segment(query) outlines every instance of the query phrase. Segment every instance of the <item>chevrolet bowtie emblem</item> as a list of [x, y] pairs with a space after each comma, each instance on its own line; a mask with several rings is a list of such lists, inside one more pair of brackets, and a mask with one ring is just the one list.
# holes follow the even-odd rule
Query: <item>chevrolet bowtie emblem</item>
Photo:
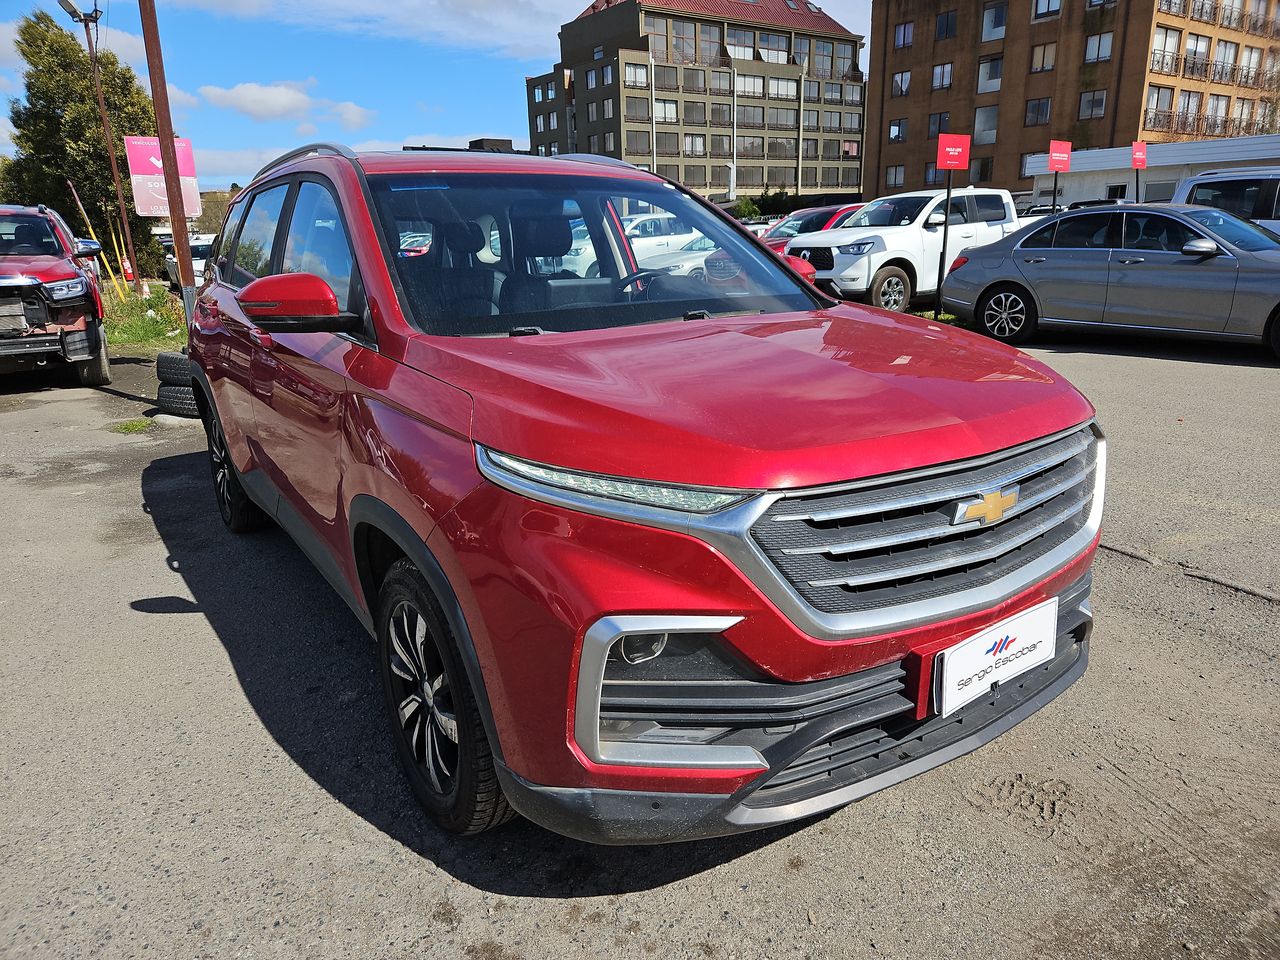
[[956, 525], [977, 520], [984, 526], [996, 523], [1003, 519], [1006, 513], [1015, 507], [1019, 498], [1019, 486], [1013, 485], [999, 490], [991, 491], [977, 497], [958, 502], [952, 524]]

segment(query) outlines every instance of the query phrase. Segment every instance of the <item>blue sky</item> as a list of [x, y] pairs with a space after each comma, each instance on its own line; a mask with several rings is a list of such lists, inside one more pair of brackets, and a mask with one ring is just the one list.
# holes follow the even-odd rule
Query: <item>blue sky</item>
[[[246, 181], [263, 162], [295, 145], [317, 139], [336, 140], [368, 149], [397, 147], [404, 142], [460, 145], [477, 136], [507, 137], [527, 146], [523, 78], [546, 70], [557, 57], [557, 26], [581, 12], [588, 0], [362, 0], [161, 0], [158, 12], [176, 131], [193, 140], [202, 189]], [[99, 42], [133, 65], [147, 83], [137, 4], [128, 0], [98, 0], [104, 11]], [[43, 8], [78, 31], [54, 0], [21, 4], [8, 0], [4, 7], [15, 19], [0, 22], [0, 98], [21, 95], [20, 63], [12, 44], [17, 14]], [[857, 33], [868, 33], [870, 0], [830, 0], [823, 9]], [[0, 153], [12, 152], [6, 109], [0, 119]]]

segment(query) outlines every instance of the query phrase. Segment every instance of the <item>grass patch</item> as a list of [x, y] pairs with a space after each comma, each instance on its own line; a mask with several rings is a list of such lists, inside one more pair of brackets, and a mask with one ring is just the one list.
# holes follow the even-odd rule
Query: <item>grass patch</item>
[[939, 315], [935, 315], [935, 311], [931, 310], [925, 310], [923, 311], [913, 311], [912, 315], [929, 320], [936, 320], [943, 323], [954, 325], [963, 325], [957, 316], [944, 312]]
[[177, 349], [186, 339], [185, 317], [181, 300], [158, 282], [152, 285], [149, 297], [139, 298], [130, 291], [122, 299], [109, 289], [104, 292], [105, 325], [109, 343], [147, 346], [156, 349]]
[[148, 417], [139, 417], [114, 424], [109, 429], [113, 432], [128, 435], [144, 433], [150, 429], [152, 422]]

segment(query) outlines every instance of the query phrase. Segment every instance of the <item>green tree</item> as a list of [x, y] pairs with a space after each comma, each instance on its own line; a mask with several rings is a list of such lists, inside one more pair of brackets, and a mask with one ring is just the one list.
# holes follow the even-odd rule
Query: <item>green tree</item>
[[[45, 203], [60, 211], [77, 232], [84, 228], [66, 180], [73, 180], [99, 238], [109, 252], [112, 248], [107, 230], [108, 216], [116, 220], [117, 208], [108, 156], [95, 95], [90, 58], [74, 35], [39, 10], [18, 22], [16, 48], [26, 65], [23, 75], [24, 93], [9, 102], [15, 155], [0, 171], [0, 202], [30, 204]], [[153, 105], [132, 70], [109, 51], [99, 51], [99, 66], [105, 102], [111, 119], [135, 249], [143, 275], [157, 276], [163, 270], [163, 251], [150, 234], [151, 222], [134, 214], [124, 154], [124, 136], [155, 136]]]
[[748, 197], [743, 197], [738, 200], [729, 211], [738, 219], [743, 220], [760, 216], [760, 209], [752, 199]]

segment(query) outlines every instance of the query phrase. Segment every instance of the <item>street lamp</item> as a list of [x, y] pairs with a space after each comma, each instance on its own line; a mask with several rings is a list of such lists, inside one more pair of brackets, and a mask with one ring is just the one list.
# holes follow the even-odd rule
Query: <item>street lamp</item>
[[82, 12], [72, 0], [59, 0], [59, 4], [71, 17], [74, 21], [84, 26], [87, 46], [91, 61], [94, 85], [110, 163], [127, 254], [133, 267], [135, 292], [142, 297], [142, 285], [133, 243], [114, 145], [114, 138], [100, 82], [97, 54], [91, 29], [102, 16], [102, 11], [96, 8], [91, 12]]

